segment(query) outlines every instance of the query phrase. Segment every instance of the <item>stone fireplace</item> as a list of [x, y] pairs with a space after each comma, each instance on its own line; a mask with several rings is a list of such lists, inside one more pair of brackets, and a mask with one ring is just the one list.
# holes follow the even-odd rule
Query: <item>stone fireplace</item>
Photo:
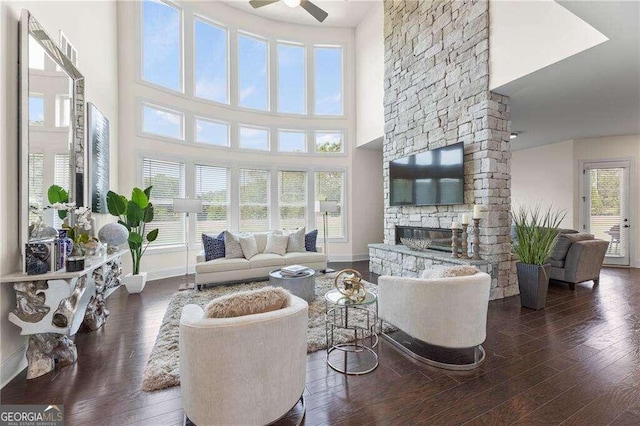
[[401, 239], [402, 238], [428, 239], [432, 241], [431, 249], [451, 253], [452, 251], [451, 243], [452, 233], [451, 229], [441, 228], [415, 227], [411, 226], [395, 226], [395, 244], [398, 245], [402, 244]]

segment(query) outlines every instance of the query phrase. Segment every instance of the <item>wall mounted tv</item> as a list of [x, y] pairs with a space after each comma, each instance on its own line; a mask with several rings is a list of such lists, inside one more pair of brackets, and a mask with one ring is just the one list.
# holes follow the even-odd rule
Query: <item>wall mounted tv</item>
[[464, 153], [463, 142], [455, 144], [391, 161], [389, 166], [390, 180], [390, 206], [412, 205], [416, 206], [433, 205], [451, 205], [464, 203], [464, 165], [463, 161]]

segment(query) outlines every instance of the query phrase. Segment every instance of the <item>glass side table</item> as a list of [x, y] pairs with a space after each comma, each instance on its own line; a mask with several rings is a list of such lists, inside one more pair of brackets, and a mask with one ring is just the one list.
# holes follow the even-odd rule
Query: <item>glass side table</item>
[[[374, 349], [378, 346], [378, 306], [377, 295], [367, 290], [365, 296], [361, 301], [352, 300], [340, 293], [336, 288], [325, 293], [325, 300], [326, 304], [325, 315], [327, 350], [327, 364], [335, 371], [348, 375], [360, 375], [368, 373], [376, 369], [378, 365], [378, 356]], [[335, 333], [340, 330], [352, 331], [355, 338], [353, 342], [345, 343], [335, 343]], [[364, 337], [367, 332], [371, 333], [369, 337]], [[342, 357], [342, 367], [338, 364]], [[342, 352], [342, 356], [334, 356]]]

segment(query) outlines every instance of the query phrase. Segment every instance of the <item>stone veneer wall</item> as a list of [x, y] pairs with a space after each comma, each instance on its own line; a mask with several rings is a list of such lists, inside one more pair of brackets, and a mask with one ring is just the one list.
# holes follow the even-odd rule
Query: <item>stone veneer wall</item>
[[[395, 244], [395, 225], [434, 227], [449, 227], [454, 219], [459, 220], [462, 212], [471, 212], [473, 203], [484, 205], [487, 210], [481, 222], [481, 256], [493, 265], [492, 299], [518, 294], [514, 267], [510, 252], [510, 184], [509, 113], [508, 98], [489, 91], [489, 2], [480, 0], [450, 1], [384, 1], [385, 69], [384, 89], [385, 135], [383, 152], [385, 212], [385, 244]], [[465, 178], [465, 205], [417, 207], [389, 207], [389, 161], [416, 153], [441, 147], [458, 142], [464, 142]]]

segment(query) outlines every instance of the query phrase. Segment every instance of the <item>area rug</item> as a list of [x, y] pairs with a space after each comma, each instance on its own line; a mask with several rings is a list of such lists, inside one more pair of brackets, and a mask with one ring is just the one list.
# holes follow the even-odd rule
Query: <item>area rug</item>
[[[182, 308], [188, 304], [195, 304], [203, 307], [212, 299], [235, 292], [256, 289], [269, 285], [268, 281], [252, 283], [210, 287], [200, 291], [184, 291], [175, 293], [167, 309], [154, 346], [143, 376], [142, 391], [153, 391], [179, 385], [179, 324]], [[316, 277], [316, 299], [309, 304], [309, 315], [307, 341], [307, 349], [308, 353], [317, 351], [326, 348], [325, 323], [325, 303], [324, 294], [334, 286], [333, 274], [329, 275], [320, 275]], [[344, 330], [335, 330], [334, 337], [336, 343], [345, 343], [354, 340], [353, 332], [348, 332]], [[368, 289], [377, 292], [377, 287], [373, 284], [367, 284]]]

